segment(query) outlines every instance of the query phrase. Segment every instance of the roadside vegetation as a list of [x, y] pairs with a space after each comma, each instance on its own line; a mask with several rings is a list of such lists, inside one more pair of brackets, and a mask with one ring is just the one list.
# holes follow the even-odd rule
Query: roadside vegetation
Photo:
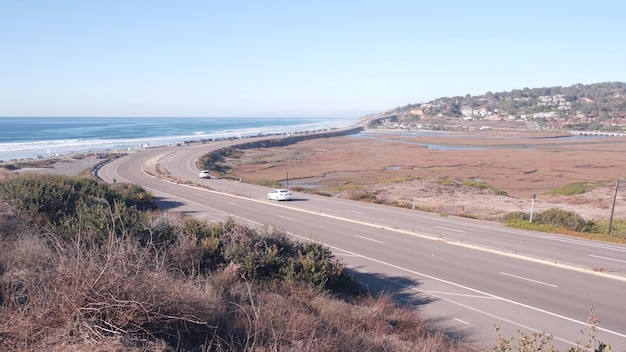
[[[310, 139], [329, 138], [348, 135], [357, 133], [361, 131], [362, 127], [354, 127], [347, 129], [337, 129], [323, 132], [286, 135], [274, 138], [261, 139], [250, 142], [246, 142], [232, 146], [218, 149], [202, 156], [198, 161], [199, 168], [209, 170], [223, 178], [233, 178], [230, 174], [232, 167], [228, 160], [241, 159], [244, 150], [263, 148], [275, 148], [293, 144]], [[275, 156], [266, 156], [262, 155], [257, 158], [252, 158], [249, 162], [253, 164], [257, 164], [262, 165], [292, 158], [295, 156], [290, 154]]]
[[[611, 225], [611, 236], [608, 235], [609, 219], [591, 220], [586, 220], [576, 213], [555, 208], [534, 214], [532, 223], [530, 219], [530, 213], [515, 212], [504, 215], [501, 220], [509, 226], [544, 232], [564, 234], [592, 239], [622, 243], [626, 243], [626, 219], [614, 219]], [[389, 199], [369, 190], [367, 186], [357, 182], [353, 183], [320, 189], [301, 187], [291, 187], [292, 191], [328, 196], [333, 196], [339, 193], [343, 193], [346, 199], [431, 212], [437, 211], [431, 207], [422, 205], [417, 201]], [[473, 178], [460, 179], [441, 176], [435, 181], [438, 186], [448, 188], [466, 187], [479, 191], [488, 192], [496, 196], [509, 197], [507, 192], [492, 186], [484, 180]], [[598, 187], [605, 186], [615, 181], [609, 180], [570, 183], [547, 192], [545, 194], [568, 196], [582, 194]], [[293, 151], [278, 153], [279, 147], [271, 152], [261, 149], [255, 152], [257, 156], [247, 163], [262, 164], [267, 164], [269, 168], [275, 167], [276, 162], [295, 158], [297, 153]], [[206, 156], [204, 167], [211, 168], [210, 160], [221, 157], [220, 163], [232, 164], [235, 158], [238, 163], [247, 162], [241, 153], [234, 153], [230, 149], [213, 151], [212, 156]], [[246, 180], [252, 183], [275, 188], [286, 186], [279, 180]], [[385, 181], [389, 183], [399, 183], [408, 182], [421, 179], [415, 176], [406, 176]], [[470, 218], [480, 218], [479, 214], [464, 213], [442, 213], [442, 216], [452, 215]], [[228, 172], [233, 168], [229, 165]], [[378, 183], [385, 183], [379, 179]]]
[[0, 349], [18, 351], [107, 350], [268, 351], [470, 351], [436, 330], [411, 308], [399, 306], [390, 294], [370, 295], [362, 291], [352, 277], [326, 247], [316, 242], [293, 242], [283, 230], [266, 226], [254, 229], [236, 223], [231, 219], [217, 224], [158, 212], [154, 198], [140, 187], [121, 183], [109, 185], [85, 178], [42, 175], [5, 178], [0, 184], [3, 210], [0, 214], [0, 335]]
[[585, 182], [580, 182], [570, 183], [558, 188], [554, 189], [545, 193], [549, 194], [560, 195], [566, 196], [586, 193], [587, 192], [597, 187], [606, 185], [615, 181], [607, 180], [599, 180], [601, 181]]
[[441, 177], [436, 181], [439, 185], [447, 187], [453, 187], [462, 185], [478, 190], [487, 190], [491, 192], [495, 195], [502, 196], [508, 196], [508, 193], [505, 191], [497, 189], [487, 183], [486, 181], [478, 179], [459, 179], [461, 180], [450, 179], [446, 177]]
[[[23, 351], [107, 350], [152, 351], [473, 351], [477, 349], [463, 343], [463, 336], [434, 329], [432, 323], [418, 314], [413, 307], [399, 305], [392, 295], [383, 293], [374, 295], [364, 292], [327, 247], [315, 242], [293, 242], [282, 229], [266, 226], [252, 228], [236, 223], [232, 218], [218, 224], [159, 212], [154, 197], [139, 186], [119, 183], [108, 185], [89, 178], [44, 175], [28, 175], [0, 180], [0, 350]], [[515, 338], [498, 337], [490, 351], [535, 351], [552, 350], [549, 335], [527, 336], [521, 333]], [[587, 351], [582, 344], [569, 352]], [[589, 346], [601, 346], [591, 338]]]
[[531, 221], [531, 213], [519, 212], [509, 213], [503, 217], [503, 221], [509, 226], [513, 227], [545, 232], [565, 234], [578, 237], [622, 243], [626, 243], [626, 220], [622, 219], [614, 219], [611, 225], [611, 235], [609, 236], [609, 227], [610, 219], [594, 220], [586, 220], [574, 212], [553, 208], [534, 214]]

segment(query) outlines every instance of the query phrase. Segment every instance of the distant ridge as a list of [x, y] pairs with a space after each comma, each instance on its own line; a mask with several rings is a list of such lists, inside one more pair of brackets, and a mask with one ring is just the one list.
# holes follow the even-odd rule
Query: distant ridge
[[[377, 116], [388, 121], [393, 120], [404, 123], [416, 123], [434, 118], [447, 118], [463, 121], [507, 121], [530, 122], [540, 129], [603, 130], [626, 131], [626, 82], [606, 82], [593, 84], [577, 84], [567, 87], [531, 88], [516, 89], [506, 92], [490, 92], [477, 96], [470, 95], [438, 98], [429, 102], [410, 104], [389, 110]], [[384, 120], [374, 118], [372, 127]]]

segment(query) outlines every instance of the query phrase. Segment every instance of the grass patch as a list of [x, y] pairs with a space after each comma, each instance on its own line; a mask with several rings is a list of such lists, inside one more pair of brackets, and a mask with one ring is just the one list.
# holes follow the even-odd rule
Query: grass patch
[[271, 152], [260, 153], [248, 155], [241, 163], [243, 165], [251, 165], [272, 164], [276, 164], [284, 162], [290, 160], [294, 160], [299, 158], [300, 152], [293, 150], [273, 149], [273, 151]]
[[398, 178], [389, 180], [388, 182], [391, 183], [400, 183], [413, 181], [422, 179], [420, 178], [422, 177], [414, 176], [406, 176]]
[[626, 235], [622, 233], [623, 234], [618, 234], [613, 231], [610, 237], [607, 233], [600, 233], [580, 232], [572, 231], [564, 228], [560, 228], [555, 231], [551, 233], [555, 233], [568, 236], [581, 238], [598, 241], [609, 242], [613, 243], [626, 244]]
[[[618, 236], [626, 238], [626, 219], [614, 219], [612, 224], [612, 228], [611, 232], [612, 236]], [[594, 223], [595, 223], [599, 233], [608, 234], [609, 219], [603, 219], [601, 220], [595, 220]]]
[[547, 224], [540, 223], [536, 222], [530, 222], [529, 220], [521, 219], [517, 219], [515, 220], [511, 220], [506, 222], [507, 226], [516, 228], [529, 230], [550, 233], [557, 233], [563, 228], [558, 226]]
[[612, 182], [608, 180], [603, 180], [599, 181], [576, 182], [567, 184], [559, 188], [546, 192], [546, 194], [559, 195], [569, 196], [572, 195], [583, 194], [590, 190], [600, 186], [602, 186], [610, 182]]
[[446, 177], [439, 177], [436, 182], [438, 185], [447, 187], [450, 186], [456, 185], [456, 182], [453, 180], [449, 179]]
[[469, 187], [482, 190], [487, 189], [492, 189], [492, 188], [487, 182], [479, 180], [471, 179], [466, 179], [461, 181], [462, 184]]
[[334, 188], [333, 189], [338, 192], [350, 191], [354, 191], [363, 190], [364, 188], [364, 186], [360, 185], [345, 185], [343, 186], [338, 186]]
[[576, 237], [594, 240], [617, 243], [626, 243], [626, 220], [620, 219], [614, 220], [612, 226], [611, 236], [608, 235], [608, 226], [609, 220], [591, 220], [586, 222], [581, 228], [586, 230], [579, 231], [567, 227], [571, 224], [558, 222], [552, 223], [548, 223], [542, 220], [542, 214], [556, 211], [552, 209], [545, 212], [537, 214], [537, 219], [530, 222], [529, 214], [521, 212], [510, 213], [505, 216], [503, 220], [507, 226], [517, 228], [541, 232], [561, 234]]
[[461, 181], [462, 184], [469, 187], [481, 190], [491, 190], [495, 195], [502, 196], [508, 196], [507, 192], [503, 190], [497, 189], [490, 185], [486, 182], [481, 180], [471, 179], [468, 179]]

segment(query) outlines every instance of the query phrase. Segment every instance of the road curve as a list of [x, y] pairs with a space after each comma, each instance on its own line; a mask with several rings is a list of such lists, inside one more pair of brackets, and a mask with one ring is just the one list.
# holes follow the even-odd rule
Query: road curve
[[[409, 304], [421, 305], [420, 310], [441, 326], [481, 347], [492, 346], [496, 340], [494, 325], [500, 326], [502, 335], [508, 337], [516, 335], [517, 330], [545, 332], [554, 335], [553, 344], [562, 349], [587, 343], [587, 336], [582, 334], [592, 308], [601, 321], [595, 336], [613, 346], [614, 351], [626, 350], [626, 307], [623, 303], [623, 296], [626, 291], [626, 246], [508, 228], [495, 223], [439, 215], [411, 210], [297, 193], [293, 201], [277, 203], [266, 199], [268, 188], [220, 179], [199, 179], [195, 160], [209, 151], [238, 141], [220, 141], [201, 144], [155, 148], [128, 155], [102, 166], [97, 174], [107, 182], [126, 182], [140, 184], [157, 197], [166, 211], [218, 221], [231, 217], [253, 226], [264, 224], [275, 225], [288, 231], [295, 239], [320, 241], [326, 245], [353, 270], [357, 278], [372, 289], [392, 291]], [[180, 182], [168, 182], [146, 173], [147, 165], [156, 163]]]

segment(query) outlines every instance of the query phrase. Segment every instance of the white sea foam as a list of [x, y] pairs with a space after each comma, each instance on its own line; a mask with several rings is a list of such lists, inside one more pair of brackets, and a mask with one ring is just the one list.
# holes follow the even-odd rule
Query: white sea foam
[[320, 119], [319, 123], [307, 121], [301, 124], [277, 124], [259, 127], [247, 127], [243, 124], [240, 128], [229, 126], [222, 130], [211, 131], [191, 130], [187, 134], [143, 137], [139, 138], [112, 138], [108, 139], [98, 138], [73, 138], [53, 140], [51, 139], [36, 141], [0, 143], [0, 161], [7, 161], [15, 159], [43, 158], [74, 153], [80, 153], [95, 152], [107, 150], [124, 150], [141, 148], [147, 146], [153, 147], [183, 143], [191, 141], [232, 138], [244, 138], [253, 136], [286, 133], [294, 133], [348, 126], [355, 121], [347, 120]]

